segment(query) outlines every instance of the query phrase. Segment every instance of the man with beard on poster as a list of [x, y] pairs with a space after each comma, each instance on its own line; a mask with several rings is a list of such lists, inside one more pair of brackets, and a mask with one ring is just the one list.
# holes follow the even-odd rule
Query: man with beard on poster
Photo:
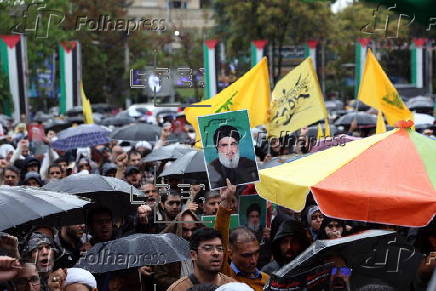
[[245, 226], [254, 232], [258, 241], [261, 242], [262, 240], [264, 225], [261, 225], [261, 207], [256, 203], [252, 203], [254, 204], [250, 204], [246, 211], [247, 222]]
[[228, 125], [224, 125], [218, 128], [217, 128], [214, 134], [214, 141], [218, 156], [217, 158], [207, 165], [208, 169], [210, 183], [212, 190], [226, 186], [226, 178], [228, 178], [233, 186], [234, 185], [243, 184], [259, 180], [257, 169], [256, 162], [248, 158], [240, 156], [239, 147], [239, 143], [241, 136], [239, 132], [235, 127]]

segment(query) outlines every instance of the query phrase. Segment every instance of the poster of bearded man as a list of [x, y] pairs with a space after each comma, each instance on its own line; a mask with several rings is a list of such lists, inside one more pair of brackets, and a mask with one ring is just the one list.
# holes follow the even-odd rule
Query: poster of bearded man
[[240, 185], [252, 183], [259, 181], [259, 177], [257, 165], [255, 161], [254, 145], [251, 137], [248, 113], [247, 110], [238, 110], [197, 117], [204, 150], [205, 163], [209, 181], [210, 189], [217, 189], [227, 186], [226, 179], [230, 180], [231, 184], [236, 185]]

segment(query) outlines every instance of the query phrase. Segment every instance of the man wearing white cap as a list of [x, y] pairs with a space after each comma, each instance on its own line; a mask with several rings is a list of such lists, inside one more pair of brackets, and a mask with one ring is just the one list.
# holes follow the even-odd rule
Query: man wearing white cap
[[92, 291], [97, 290], [97, 284], [95, 279], [93, 275], [89, 271], [79, 268], [69, 268], [64, 271], [60, 269], [50, 275], [49, 282], [49, 287], [51, 291]]

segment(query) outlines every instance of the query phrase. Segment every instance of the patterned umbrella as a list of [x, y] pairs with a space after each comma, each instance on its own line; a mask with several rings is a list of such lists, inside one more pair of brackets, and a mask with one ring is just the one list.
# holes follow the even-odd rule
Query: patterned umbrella
[[301, 211], [304, 207], [307, 195], [311, 190], [321, 210], [326, 215], [343, 219], [365, 221], [406, 226], [424, 226], [430, 221], [436, 212], [436, 142], [420, 134], [409, 128], [398, 128], [390, 131], [347, 143], [343, 146], [336, 146], [290, 163], [260, 171], [260, 183], [256, 184], [257, 192], [266, 199], [297, 211]]
[[109, 134], [109, 130], [97, 125], [93, 124], [84, 124], [73, 128], [69, 128], [62, 131], [57, 135], [58, 139], [52, 143], [52, 147], [58, 150], [65, 151], [82, 147], [94, 146], [110, 142]]

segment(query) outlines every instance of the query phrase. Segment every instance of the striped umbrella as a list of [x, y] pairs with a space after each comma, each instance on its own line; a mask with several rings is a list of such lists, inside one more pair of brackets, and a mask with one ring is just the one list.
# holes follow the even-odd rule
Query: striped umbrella
[[436, 142], [420, 134], [409, 128], [397, 128], [390, 131], [347, 143], [343, 146], [336, 146], [290, 163], [260, 171], [260, 182], [256, 184], [256, 190], [261, 196], [270, 201], [297, 211], [304, 209], [307, 195], [311, 190], [321, 210], [326, 215], [337, 218], [407, 226], [424, 226], [430, 221], [436, 212]]
[[51, 144], [54, 149], [65, 151], [82, 147], [94, 146], [110, 142], [109, 134], [109, 130], [97, 125], [93, 124], [83, 124], [76, 127], [68, 128], [62, 131], [57, 135], [58, 139]]

